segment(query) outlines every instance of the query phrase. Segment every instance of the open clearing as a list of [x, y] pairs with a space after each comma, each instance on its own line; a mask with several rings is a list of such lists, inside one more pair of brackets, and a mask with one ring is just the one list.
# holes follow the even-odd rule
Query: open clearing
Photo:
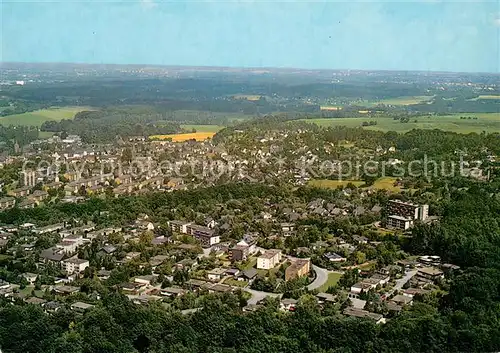
[[432, 96], [401, 96], [403, 97], [392, 98], [375, 101], [367, 101], [362, 103], [368, 105], [368, 106], [387, 105], [401, 106], [412, 105], [430, 101], [435, 97]]
[[395, 192], [399, 192], [401, 191], [401, 187], [400, 186], [396, 186], [394, 185], [397, 180], [397, 178], [391, 177], [382, 177], [378, 179], [377, 179], [371, 187], [372, 188], [377, 189], [381, 189]]
[[233, 98], [236, 99], [241, 99], [251, 101], [256, 101], [260, 99], [261, 97], [261, 95], [249, 95], [239, 94], [237, 95], [233, 95]]
[[476, 99], [487, 99], [500, 100], [500, 95], [478, 95], [480, 96]]
[[328, 273], [328, 278], [326, 282], [321, 286], [318, 289], [319, 292], [326, 292], [328, 288], [337, 284], [342, 275], [339, 273]]
[[64, 119], [72, 119], [76, 113], [86, 110], [92, 110], [92, 108], [86, 107], [63, 107], [59, 108], [52, 108], [34, 111], [21, 114], [9, 115], [10, 116], [0, 117], [0, 124], [5, 125], [17, 125], [36, 126], [40, 126], [43, 122], [52, 120], [57, 121]]
[[181, 128], [185, 130], [190, 131], [194, 129], [197, 132], [213, 132], [215, 133], [225, 128], [224, 126], [216, 125], [181, 125]]
[[[373, 130], [386, 132], [387, 131], [406, 132], [415, 129], [438, 129], [460, 133], [469, 133], [473, 132], [478, 133], [485, 131], [488, 133], [500, 132], [500, 113], [462, 113], [453, 115], [437, 116], [423, 116], [412, 118], [406, 123], [402, 123], [398, 120], [388, 117], [374, 117], [368, 116], [360, 118], [332, 118], [310, 119], [300, 119], [303, 121], [313, 123], [323, 127], [345, 126], [350, 127], [361, 127], [363, 122], [368, 121], [376, 121], [378, 125], [367, 126], [362, 128]], [[468, 117], [462, 120], [461, 117]]]
[[[308, 185], [314, 187], [322, 188], [335, 189], [339, 187], [345, 187], [350, 183], [357, 187], [362, 187], [365, 185], [365, 181], [355, 180], [338, 180], [318, 179], [314, 179], [309, 181]], [[381, 177], [375, 181], [373, 185], [368, 187], [372, 189], [386, 190], [396, 192], [400, 192], [402, 188], [394, 185], [397, 179], [393, 177]]]
[[162, 135], [152, 135], [148, 137], [151, 139], [163, 140], [172, 139], [173, 142], [181, 142], [185, 141], [190, 140], [202, 141], [212, 137], [216, 134], [213, 132], [199, 132], [195, 133], [176, 134]]
[[337, 111], [342, 110], [342, 107], [338, 106], [329, 106], [325, 105], [327, 106], [320, 106], [320, 110], [325, 111]]
[[339, 180], [319, 179], [313, 179], [315, 180], [310, 180], [308, 184], [311, 186], [321, 188], [332, 188], [334, 189], [338, 187], [346, 187], [348, 184], [352, 184], [357, 187], [364, 185], [365, 183], [364, 181], [354, 180]]

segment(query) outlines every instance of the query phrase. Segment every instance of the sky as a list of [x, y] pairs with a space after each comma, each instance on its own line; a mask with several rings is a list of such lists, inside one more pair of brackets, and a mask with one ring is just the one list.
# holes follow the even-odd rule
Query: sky
[[477, 72], [500, 72], [500, 1], [444, 1], [432, 0], [413, 2], [402, 0], [394, 2], [381, 0], [377, 1], [245, 1], [229, 0], [225, 1], [95, 0], [79, 1], [65, 0], [0, 0], [1, 49], [0, 58], [2, 62], [55, 62], [247, 67], [286, 67], [320, 69], [409, 70]]

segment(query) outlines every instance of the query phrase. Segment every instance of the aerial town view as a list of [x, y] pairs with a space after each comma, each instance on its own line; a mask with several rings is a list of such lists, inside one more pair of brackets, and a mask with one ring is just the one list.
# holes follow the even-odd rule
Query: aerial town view
[[215, 353], [500, 352], [500, 15], [498, 1], [339, 2], [335, 1], [204, 2], [128, 1], [48, 2], [2, 1], [0, 85], [0, 353]]

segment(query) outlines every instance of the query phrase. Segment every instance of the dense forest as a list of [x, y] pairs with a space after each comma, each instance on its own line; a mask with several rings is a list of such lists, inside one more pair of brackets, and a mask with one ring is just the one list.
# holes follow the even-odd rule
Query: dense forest
[[[475, 100], [482, 93], [474, 88], [463, 85], [456, 87], [448, 86], [444, 92], [434, 80], [425, 80], [418, 75], [405, 77], [403, 81], [399, 81], [398, 73], [386, 73], [381, 76], [360, 75], [344, 76], [341, 81], [331, 80], [329, 76], [313, 75], [307, 73], [292, 75], [275, 74], [257, 75], [241, 73], [212, 73], [211, 75], [195, 74], [190, 77], [169, 78], [165, 77], [151, 78], [123, 74], [98, 77], [79, 78], [66, 75], [61, 80], [47, 79], [47, 82], [38, 82], [23, 86], [3, 86], [3, 99], [9, 106], [0, 111], [0, 116], [32, 111], [52, 106], [88, 106], [103, 108], [111, 106], [138, 105], [160, 107], [165, 111], [186, 110], [233, 113], [252, 115], [267, 114], [281, 112], [296, 113], [321, 114], [319, 102], [335, 98], [344, 101], [358, 110], [366, 106], [363, 101], [373, 101], [408, 96], [435, 96], [431, 104], [417, 104], [406, 107], [390, 107], [400, 111], [428, 113], [477, 112], [498, 112], [500, 103], [496, 99]], [[252, 95], [264, 97], [257, 100], [235, 99], [234, 95]], [[489, 78], [476, 78], [481, 82], [489, 83]], [[447, 82], [448, 77], [442, 77], [443, 82]], [[486, 90], [485, 94], [496, 94]], [[383, 105], [376, 108], [385, 110]]]
[[[241, 306], [245, 304], [235, 296], [217, 297], [207, 302], [202, 310], [188, 315], [156, 305], [138, 306], [112, 290], [101, 291], [102, 301], [97, 307], [82, 316], [63, 309], [50, 316], [34, 305], [11, 305], [4, 301], [0, 313], [0, 345], [3, 352], [222, 352], [477, 352], [499, 351], [500, 347], [500, 258], [498, 254], [500, 243], [500, 202], [498, 181], [491, 183], [469, 182], [465, 183], [451, 180], [435, 184], [429, 191], [444, 193], [435, 213], [443, 217], [438, 225], [419, 226], [413, 229], [412, 236], [402, 243], [406, 250], [416, 254], [436, 254], [461, 266], [461, 271], [452, 276], [448, 290], [437, 296], [423, 298], [384, 325], [378, 325], [366, 319], [345, 318], [329, 310], [319, 311], [308, 296], [302, 297], [295, 313], [287, 314], [280, 312], [272, 301], [254, 313], [242, 313]], [[213, 204], [239, 198], [264, 197], [277, 200], [291, 193], [291, 189], [253, 184], [230, 184], [206, 189], [105, 200], [92, 200], [80, 205], [55, 205], [35, 210], [12, 210], [1, 215], [1, 222], [16, 222], [33, 221], [50, 222], [59, 217], [74, 215], [91, 217], [106, 209], [121, 220], [134, 219], [140, 211], [159, 214], [173, 206], [187, 205], [199, 209], [207, 209]], [[304, 192], [314, 197], [315, 190], [301, 188], [293, 193], [304, 196]]]

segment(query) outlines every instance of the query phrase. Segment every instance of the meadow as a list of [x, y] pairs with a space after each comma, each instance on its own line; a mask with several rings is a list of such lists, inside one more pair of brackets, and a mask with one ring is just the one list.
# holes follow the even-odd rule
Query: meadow
[[[340, 180], [318, 179], [314, 179], [309, 181], [308, 185], [313, 187], [334, 189], [340, 187], [345, 187], [350, 183], [357, 187], [364, 187], [365, 183], [364, 181], [356, 180]], [[402, 188], [394, 185], [397, 179], [393, 177], [382, 177], [377, 179], [372, 186], [366, 188], [370, 189], [386, 190], [394, 192], [400, 192]]]
[[158, 140], [163, 140], [172, 139], [173, 142], [181, 142], [185, 141], [190, 140], [202, 141], [213, 137], [215, 134], [215, 132], [197, 132], [195, 133], [172, 134], [164, 135], [153, 135], [149, 136], [149, 139]]
[[211, 132], [215, 133], [225, 128], [225, 126], [217, 125], [181, 125], [181, 128], [187, 131], [192, 131], [193, 129], [197, 132]]
[[318, 288], [318, 292], [325, 292], [327, 291], [329, 287], [336, 285], [340, 279], [342, 275], [343, 274], [335, 272], [331, 272], [329, 273], [328, 274], [328, 278], [326, 282], [320, 287]]
[[[378, 125], [367, 126], [362, 128], [373, 130], [386, 132], [387, 131], [394, 131], [403, 133], [415, 129], [438, 129], [460, 133], [472, 133], [470, 132], [480, 133], [485, 130], [487, 133], [500, 132], [500, 113], [463, 113], [443, 116], [423, 116], [412, 118], [406, 123], [402, 123], [398, 120], [388, 117], [374, 117], [368, 116], [361, 118], [332, 118], [310, 119], [301, 119], [304, 121], [316, 124], [323, 127], [347, 126], [348, 127], [361, 127], [364, 121], [376, 121]], [[461, 117], [468, 117], [462, 120]]]
[[400, 192], [402, 188], [399, 186], [395, 186], [395, 182], [397, 181], [397, 178], [391, 177], [382, 177], [378, 179], [374, 182], [374, 183], [370, 188], [380, 190], [386, 190], [394, 192]]
[[476, 99], [491, 99], [498, 100], [496, 99], [500, 100], [500, 95], [481, 95]]
[[242, 99], [250, 101], [256, 101], [260, 99], [262, 97], [259, 95], [248, 95], [240, 94], [238, 95], [234, 95], [233, 98], [236, 99]]
[[376, 106], [380, 104], [389, 105], [393, 105], [397, 106], [398, 105], [402, 106], [411, 105], [417, 104], [429, 101], [433, 99], [433, 96], [401, 96], [403, 97], [392, 98], [375, 101], [369, 101], [367, 102], [369, 106]]
[[364, 185], [365, 183], [364, 181], [354, 180], [340, 180], [320, 179], [314, 179], [309, 181], [308, 185], [315, 187], [322, 188], [332, 188], [334, 189], [338, 187], [345, 187], [349, 184], [351, 183], [355, 186], [358, 187]]
[[0, 117], [0, 124], [5, 126], [12, 125], [37, 126], [41, 126], [43, 122], [53, 120], [58, 121], [64, 119], [73, 119], [74, 115], [79, 112], [85, 110], [92, 110], [88, 107], [65, 107], [57, 108], [55, 107], [53, 108], [44, 109], [31, 112]]

